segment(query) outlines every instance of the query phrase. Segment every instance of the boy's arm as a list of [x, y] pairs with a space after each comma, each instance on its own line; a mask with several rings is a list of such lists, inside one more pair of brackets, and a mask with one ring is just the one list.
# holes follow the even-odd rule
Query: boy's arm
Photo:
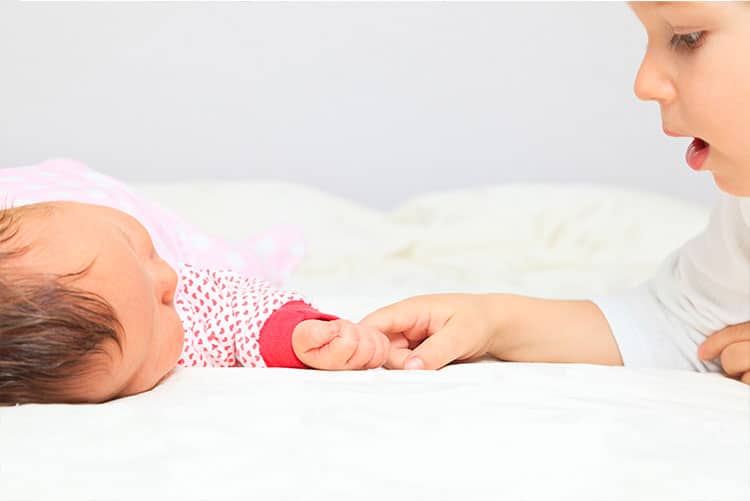
[[586, 301], [559, 301], [504, 294], [437, 294], [411, 297], [371, 312], [360, 323], [375, 328], [389, 336], [392, 344], [387, 366], [396, 369], [438, 369], [453, 361], [473, 360], [488, 353], [502, 360], [534, 362], [559, 362], [622, 365], [617, 345], [601, 312], [593, 303]]
[[486, 306], [491, 316], [491, 324], [495, 327], [488, 353], [503, 360], [523, 362], [582, 363], [621, 366], [623, 361], [607, 320], [597, 306], [588, 301], [569, 301], [542, 299], [513, 295], [494, 294], [485, 296]]

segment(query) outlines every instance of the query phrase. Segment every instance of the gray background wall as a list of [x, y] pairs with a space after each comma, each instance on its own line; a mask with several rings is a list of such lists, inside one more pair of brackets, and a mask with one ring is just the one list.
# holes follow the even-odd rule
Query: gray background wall
[[18, 4], [0, 3], [0, 166], [30, 164], [51, 156], [75, 157], [102, 171], [131, 181], [209, 178], [279, 179], [312, 185], [386, 209], [420, 192], [520, 181], [605, 183], [664, 193], [709, 203], [717, 192], [709, 175], [690, 173], [683, 159], [688, 140], [663, 136], [657, 104], [637, 102], [631, 90], [646, 41], [642, 28], [624, 3], [424, 3], [126, 4]]

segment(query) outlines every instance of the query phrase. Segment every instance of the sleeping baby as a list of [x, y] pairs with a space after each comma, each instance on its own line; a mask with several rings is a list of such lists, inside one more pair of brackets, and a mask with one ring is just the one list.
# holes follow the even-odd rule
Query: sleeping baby
[[71, 201], [51, 201], [0, 210], [0, 403], [59, 402], [102, 402], [146, 391], [157, 385], [174, 367], [278, 367], [344, 370], [377, 368], [387, 360], [389, 341], [383, 333], [315, 310], [300, 294], [281, 290], [269, 282], [227, 269], [185, 264], [173, 267], [160, 257], [146, 228], [136, 218], [116, 208]]

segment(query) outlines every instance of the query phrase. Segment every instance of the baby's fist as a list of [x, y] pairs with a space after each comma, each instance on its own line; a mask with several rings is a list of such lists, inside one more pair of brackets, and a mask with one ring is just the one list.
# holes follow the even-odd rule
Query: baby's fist
[[370, 369], [382, 366], [387, 359], [390, 350], [388, 338], [382, 333], [374, 328], [358, 325], [346, 320], [339, 319], [330, 321], [316, 320], [306, 320], [301, 322], [296, 326], [292, 335], [292, 344], [294, 352], [301, 362], [308, 366], [316, 369], [331, 370], [349, 370]]

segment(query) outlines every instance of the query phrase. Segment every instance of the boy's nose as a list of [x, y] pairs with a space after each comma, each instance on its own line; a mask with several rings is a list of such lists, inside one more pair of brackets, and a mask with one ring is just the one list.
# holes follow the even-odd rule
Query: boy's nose
[[638, 98], [645, 101], [656, 101], [662, 104], [667, 104], [676, 98], [676, 90], [667, 70], [665, 62], [660, 60], [659, 56], [651, 51], [647, 51], [642, 62], [635, 80], [634, 91]]

